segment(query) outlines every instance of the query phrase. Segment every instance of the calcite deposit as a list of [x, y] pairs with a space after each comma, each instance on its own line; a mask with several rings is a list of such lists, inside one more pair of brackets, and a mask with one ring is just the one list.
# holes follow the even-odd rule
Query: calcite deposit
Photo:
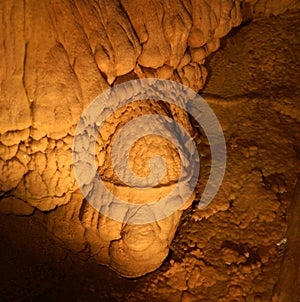
[[[199, 183], [197, 194], [176, 212], [162, 220], [142, 225], [133, 225], [114, 220], [101, 214], [89, 204], [80, 191], [73, 172], [72, 147], [75, 130], [80, 116], [96, 97], [110, 87], [129, 80], [147, 77], [169, 79], [183, 84], [197, 92], [204, 88], [208, 74], [205, 63], [209, 55], [220, 47], [220, 39], [228, 34], [231, 29], [254, 18], [279, 15], [288, 10], [299, 8], [299, 1], [254, 0], [234, 1], [230, 0], [154, 1], [101, 0], [97, 1], [32, 1], [6, 0], [0, 2], [0, 17], [2, 24], [0, 31], [0, 84], [0, 212], [7, 215], [42, 215], [42, 223], [64, 248], [98, 263], [106, 265], [125, 277], [138, 277], [158, 269], [168, 255], [170, 247], [184, 210], [191, 206], [193, 199], [198, 199], [205, 183]], [[227, 211], [234, 202], [239, 210], [235, 212], [234, 227], [249, 229], [255, 220], [258, 225], [279, 220], [283, 230], [279, 235], [270, 226], [270, 231], [280, 242], [285, 226], [276, 213], [282, 210], [282, 200], [263, 188], [263, 182], [280, 197], [286, 191], [285, 184], [278, 175], [287, 175], [289, 188], [294, 177], [291, 141], [282, 139], [288, 146], [283, 152], [289, 162], [281, 161], [279, 152], [268, 152], [268, 145], [260, 140], [269, 128], [251, 129], [250, 115], [257, 121], [267, 119], [269, 108], [274, 108], [274, 119], [284, 116], [299, 124], [299, 107], [280, 95], [280, 101], [271, 103], [262, 96], [243, 97], [232, 102], [213, 96], [220, 88], [211, 89], [207, 86], [208, 102], [214, 107], [223, 128], [230, 151], [226, 184], [210, 207], [193, 214], [193, 222], [208, 218], [220, 211]], [[201, 179], [206, 179], [209, 171], [209, 149], [201, 133], [185, 112], [158, 102], [147, 101], [141, 104], [137, 102], [112, 115], [100, 132], [96, 157], [98, 172], [107, 182], [111, 190], [130, 197], [112, 170], [108, 160], [112, 142], [119, 128], [138, 115], [159, 113], [180, 122], [195, 139], [204, 162]], [[170, 279], [167, 284], [171, 288], [166, 297], [174, 292], [185, 301], [199, 301], [199, 287], [210, 288], [226, 279], [223, 273], [213, 267], [202, 252], [205, 243], [192, 235], [187, 250], [193, 250], [195, 258], [183, 257], [183, 265], [176, 264], [162, 275], [162, 280]], [[271, 247], [257, 251], [250, 247], [256, 243], [253, 238], [240, 246], [228, 243], [222, 246], [220, 235], [208, 226], [203, 235], [206, 241], [214, 237], [220, 246], [220, 266], [235, 275], [253, 273], [253, 279], [260, 275], [262, 265], [275, 257]], [[138, 141], [132, 156], [133, 169], [142, 177], [149, 172], [143, 163], [150, 158], [154, 142], [161, 146], [164, 140], [149, 138], [148, 142]], [[157, 195], [164, 194], [178, 178], [178, 157], [175, 149], [166, 143], [167, 148], [161, 148], [161, 154], [167, 159], [168, 173], [162, 186], [156, 190]], [[218, 301], [227, 301], [231, 298], [241, 302], [244, 295], [252, 290], [246, 284], [238, 285], [234, 276], [223, 295]], [[274, 136], [268, 136], [271, 144], [279, 150], [284, 144], [277, 139], [283, 135], [277, 126], [271, 126]], [[236, 137], [231, 125], [240, 125], [237, 131], [249, 131], [246, 138]], [[271, 245], [265, 235], [258, 234], [259, 245]], [[250, 294], [259, 297], [262, 290], [258, 285]], [[221, 215], [222, 227], [228, 227], [227, 218]], [[244, 161], [240, 158], [250, 159], [247, 169], [243, 170]], [[246, 215], [253, 197], [251, 215]], [[144, 202], [149, 202], [149, 198], [141, 195]], [[245, 111], [249, 118], [238, 114]], [[138, 150], [145, 150], [141, 156]], [[236, 57], [240, 53], [236, 47]]]
[[[156, 77], [178, 81], [197, 91], [203, 87], [207, 74], [203, 64], [207, 55], [218, 48], [218, 40], [243, 21], [239, 2], [225, 1], [161, 2], [151, 1], [120, 2], [102, 1], [89, 2], [79, 1], [63, 1], [59, 3], [48, 1], [4, 1], [1, 5], [1, 17], [3, 24], [1, 35], [4, 42], [1, 47], [2, 69], [0, 136], [1, 142], [1, 192], [4, 204], [7, 194], [10, 198], [2, 208], [4, 213], [10, 212], [22, 215], [32, 214], [32, 208], [41, 211], [56, 210], [49, 215], [48, 228], [67, 245], [88, 248], [91, 254], [99, 263], [108, 264], [123, 275], [132, 277], [142, 275], [157, 268], [168, 254], [168, 247], [175, 233], [181, 214], [177, 213], [146, 228], [153, 234], [153, 242], [150, 246], [142, 246], [138, 249], [122, 245], [124, 240], [135, 238], [135, 229], [110, 220], [93, 211], [80, 195], [72, 170], [72, 140], [75, 128], [81, 114], [93, 99], [111, 85], [135, 78], [146, 77]], [[122, 117], [116, 115], [115, 120], [106, 123], [100, 131], [104, 146], [98, 153], [100, 172], [105, 170], [103, 177], [113, 184], [117, 184], [112, 174], [107, 171], [107, 155], [110, 149], [108, 140], [115, 134], [117, 127], [126, 123], [135, 116], [147, 113], [164, 112], [171, 117], [176, 114], [174, 110], [163, 107], [156, 109], [149, 104], [143, 109], [136, 104], [123, 110]], [[185, 115], [178, 113], [178, 118], [185, 127], [192, 129]], [[141, 240], [141, 234], [150, 232], [138, 230], [136, 240]], [[62, 219], [65, 227], [60, 229], [57, 225]], [[86, 230], [74, 233], [73, 229]], [[13, 211], [14, 204], [19, 208]]]

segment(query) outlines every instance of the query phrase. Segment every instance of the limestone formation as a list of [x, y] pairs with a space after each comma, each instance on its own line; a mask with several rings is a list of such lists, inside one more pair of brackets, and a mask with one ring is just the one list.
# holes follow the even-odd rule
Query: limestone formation
[[[297, 1], [269, 1], [265, 0], [243, 1], [222, 0], [130, 1], [125, 0], [115, 1], [104, 0], [94, 1], [35, 1], [5, 0], [0, 3], [1, 26], [0, 31], [1, 44], [0, 49], [1, 64], [0, 75], [1, 86], [0, 97], [0, 211], [5, 214], [30, 215], [35, 211], [49, 212], [44, 222], [48, 230], [60, 239], [66, 247], [77, 253], [86, 252], [100, 264], [105, 264], [126, 277], [135, 277], [143, 275], [159, 267], [167, 255], [183, 210], [191, 205], [192, 199], [175, 213], [163, 220], [145, 225], [132, 225], [114, 221], [102, 215], [90, 206], [79, 191], [72, 169], [72, 146], [75, 128], [80, 116], [94, 98], [113, 85], [135, 78], [154, 77], [177, 81], [197, 91], [203, 88], [208, 74], [204, 65], [207, 56], [219, 48], [220, 41], [232, 28], [241, 24], [242, 20], [263, 14], [278, 14], [289, 8], [297, 6]], [[142, 106], [136, 103], [115, 114], [100, 132], [101, 136], [97, 155], [98, 171], [115, 189], [119, 184], [110, 168], [108, 159], [112, 140], [118, 129], [134, 117], [146, 113], [160, 113], [178, 120], [193, 135], [193, 130], [187, 114], [156, 103], [147, 102]], [[178, 160], [172, 147], [168, 147], [164, 156], [171, 159], [171, 168], [165, 180], [165, 185], [170, 185], [177, 177]], [[143, 156], [148, 159], [152, 143], [149, 143]], [[138, 156], [133, 156], [133, 164], [143, 166]], [[138, 173], [144, 175], [148, 172], [137, 168]]]

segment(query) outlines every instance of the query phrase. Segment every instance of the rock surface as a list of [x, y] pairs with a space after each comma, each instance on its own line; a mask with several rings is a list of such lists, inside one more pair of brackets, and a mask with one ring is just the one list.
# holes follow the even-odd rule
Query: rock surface
[[[3, 25], [0, 30], [1, 43], [0, 52], [1, 62], [0, 133], [0, 192], [1, 196], [0, 211], [5, 214], [30, 215], [36, 210], [49, 213], [43, 217], [44, 225], [70, 249], [76, 253], [87, 254], [98, 262], [109, 266], [124, 276], [131, 277], [141, 276], [159, 267], [168, 254], [168, 248], [175, 234], [183, 209], [162, 221], [143, 226], [123, 225], [102, 216], [87, 203], [79, 191], [72, 170], [72, 145], [75, 127], [80, 115], [94, 98], [110, 86], [133, 78], [156, 77], [175, 80], [197, 91], [204, 86], [207, 74], [204, 64], [206, 57], [219, 48], [220, 38], [242, 22], [244, 16], [279, 14], [286, 9], [298, 5], [296, 1], [243, 1], [218, 0], [171, 1], [145, 1], [96, 1], [91, 3], [83, 1], [26, 1], [1, 1], [0, 15]], [[238, 154], [230, 154], [232, 160], [227, 173], [232, 173], [233, 177], [240, 177], [240, 157], [253, 158], [253, 162], [238, 182], [224, 189], [213, 205], [199, 216], [209, 217], [220, 209], [227, 210], [231, 200], [236, 200], [236, 190], [245, 190], [240, 207], [245, 210], [249, 201], [245, 196], [253, 189], [263, 199], [269, 199], [257, 188], [252, 188], [250, 183], [275, 175], [289, 173], [293, 166], [292, 145], [286, 137], [286, 160], [291, 157], [290, 163], [282, 162], [277, 154], [269, 154], [267, 146], [261, 145], [251, 136], [258, 133], [250, 128], [247, 141], [231, 136], [229, 129], [226, 137], [233, 147], [241, 144]], [[238, 112], [245, 110], [258, 120], [268, 115], [268, 108], [274, 106], [276, 114], [283, 115], [298, 124], [298, 110], [288, 98], [270, 105], [269, 100], [254, 99], [232, 105], [239, 107]], [[261, 214], [260, 199], [252, 216], [242, 221], [242, 213], [237, 219], [247, 228], [256, 216], [265, 223], [273, 223], [280, 208], [278, 200], [264, 204], [268, 209], [267, 214]], [[214, 285], [219, 277], [213, 269], [199, 266], [192, 274], [191, 288]], [[225, 130], [230, 128], [234, 120], [239, 124], [243, 117], [228, 114], [226, 107], [221, 106], [217, 113]], [[268, 125], [275, 133], [272, 142], [277, 148], [281, 148], [282, 141], [276, 139], [282, 135], [276, 126]], [[197, 270], [212, 275], [211, 280], [197, 280]], [[192, 131], [187, 115], [180, 115], [179, 120]], [[173, 117], [178, 114], [161, 106], [160, 111]], [[234, 286], [228, 289], [229, 294], [236, 295], [242, 291]], [[180, 291], [186, 290], [185, 280], [181, 280]], [[112, 121], [112, 136], [118, 123]], [[242, 124], [246, 129], [250, 123], [246, 118]], [[145, 235], [152, 240], [151, 244], [144, 242]], [[252, 268], [247, 263], [242, 267], [246, 271]], [[262, 127], [259, 133], [264, 134], [267, 128]], [[176, 273], [168, 272], [169, 280]], [[192, 269], [189, 259], [186, 268]], [[137, 104], [133, 111], [141, 110]], [[134, 241], [139, 241], [141, 245], [135, 246]], [[262, 110], [256, 112], [258, 105]], [[281, 186], [278, 193], [283, 194]], [[259, 157], [259, 165], [255, 156]]]
[[[197, 91], [204, 86], [206, 71], [203, 65], [206, 55], [218, 48], [218, 40], [241, 21], [240, 6], [230, 1], [204, 1], [148, 2], [104, 1], [91, 2], [79, 1], [33, 1], [29, 2], [5, 1], [1, 2], [1, 19], [3, 23], [1, 30], [2, 44], [0, 54], [2, 59], [1, 86], [0, 140], [1, 160], [0, 192], [3, 197], [0, 208], [2, 212], [23, 215], [32, 214], [34, 209], [41, 211], [54, 211], [47, 216], [46, 223], [48, 229], [65, 242], [66, 246], [76, 252], [85, 250], [100, 263], [109, 265], [123, 275], [132, 277], [142, 275], [157, 268], [167, 256], [168, 249], [179, 222], [181, 211], [162, 221], [148, 226], [143, 230], [111, 221], [93, 210], [80, 194], [72, 170], [72, 145], [74, 130], [80, 115], [93, 99], [111, 85], [129, 79], [149, 76], [177, 80]], [[156, 111], [147, 103], [148, 109], [143, 110], [137, 105], [123, 110], [122, 116], [110, 121], [110, 127], [100, 130], [103, 147], [98, 154], [100, 173], [115, 186], [116, 182], [106, 165], [110, 142], [118, 127], [136, 115]], [[128, 243], [139, 239], [152, 233], [153, 241], [150, 246], [142, 246], [137, 250]], [[186, 115], [178, 114], [178, 118], [187, 128], [191, 129]], [[172, 109], [164, 113], [173, 116], [177, 112]], [[157, 112], [165, 112], [162, 106]], [[173, 155], [166, 153], [167, 158]]]

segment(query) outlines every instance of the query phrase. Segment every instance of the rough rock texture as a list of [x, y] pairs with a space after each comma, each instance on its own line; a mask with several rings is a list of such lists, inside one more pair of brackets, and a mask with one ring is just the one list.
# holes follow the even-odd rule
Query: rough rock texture
[[222, 41], [220, 50], [209, 59], [207, 66], [211, 72], [207, 85], [202, 92], [204, 97], [216, 113], [224, 129], [228, 148], [228, 157], [226, 174], [220, 191], [213, 203], [203, 210], [192, 209], [184, 215], [171, 249], [172, 253], [171, 259], [165, 263], [161, 270], [147, 277], [147, 282], [140, 285], [127, 301], [140, 301], [146, 298], [150, 301], [228, 301], [297, 301], [299, 293], [299, 255], [297, 251], [299, 231], [298, 198], [299, 184], [294, 194], [296, 180], [299, 175], [299, 94], [298, 81], [300, 70], [298, 49], [300, 41], [297, 31], [299, 16], [299, 11], [268, 19], [256, 20], [232, 33]]
[[[2, 59], [1, 78], [1, 100], [0, 137], [1, 161], [0, 192], [3, 197], [0, 208], [2, 212], [23, 215], [31, 214], [35, 208], [41, 211], [56, 210], [48, 215], [46, 221], [47, 228], [75, 252], [86, 251], [100, 263], [107, 264], [126, 276], [136, 276], [144, 274], [158, 267], [168, 254], [168, 247], [174, 235], [181, 213], [176, 213], [163, 221], [142, 227], [125, 226], [102, 216], [94, 211], [79, 193], [72, 171], [72, 139], [79, 116], [92, 100], [111, 85], [134, 78], [150, 76], [176, 80], [196, 90], [204, 86], [206, 71], [203, 65], [206, 55], [218, 48], [219, 38], [227, 34], [231, 28], [241, 22], [239, 2], [225, 1], [162, 2], [156, 1], [134, 1], [92, 1], [77, 1], [33, 1], [29, 2], [15, 1], [5, 1], [1, 3], [1, 33], [2, 41], [0, 53]], [[112, 121], [110, 129], [99, 130], [105, 146], [98, 154], [100, 170], [114, 186], [114, 177], [107, 172], [106, 162], [109, 143], [118, 126], [144, 111], [137, 105], [122, 112], [122, 123], [119, 117]], [[152, 239], [136, 248], [129, 244], [148, 236]], [[186, 116], [179, 118], [189, 128]], [[172, 116], [175, 112], [169, 110], [168, 114]], [[160, 112], [166, 111], [162, 106]]]
[[300, 263], [299, 253], [300, 243], [300, 235], [299, 231], [300, 221], [299, 213], [300, 209], [300, 184], [299, 179], [296, 184], [294, 193], [292, 201], [290, 203], [288, 210], [288, 221], [287, 240], [285, 253], [283, 261], [280, 270], [280, 274], [273, 293], [273, 302], [280, 301], [299, 301], [300, 297], [300, 275], [299, 271]]
[[[142, 275], [157, 268], [168, 254], [168, 247], [174, 235], [182, 212], [178, 212], [162, 221], [144, 226], [123, 225], [100, 215], [85, 201], [78, 190], [72, 170], [71, 150], [75, 126], [81, 113], [94, 98], [110, 86], [133, 78], [158, 77], [178, 81], [197, 91], [204, 87], [207, 71], [203, 65], [207, 56], [219, 47], [219, 39], [227, 34], [233, 26], [238, 26], [242, 21], [243, 6], [251, 9], [249, 15], [279, 13], [290, 7], [296, 7], [296, 2], [257, 1], [243, 2], [226, 0], [222, 1], [213, 0], [175, 1], [89, 1], [7, 1], [1, 1], [0, 17], [3, 25], [0, 30], [1, 45], [0, 50], [1, 63], [0, 160], [1, 173], [0, 178], [0, 211], [6, 214], [31, 215], [35, 209], [46, 212], [52, 211], [44, 217], [45, 226], [62, 241], [66, 247], [77, 253], [86, 253], [100, 263], [106, 264], [125, 276], [132, 277]], [[153, 239], [151, 243], [144, 241], [145, 237]], [[187, 116], [182, 116], [181, 120], [186, 124]], [[137, 249], [135, 241], [142, 242]], [[264, 175], [273, 175], [268, 170]], [[172, 117], [175, 112], [168, 112]], [[162, 106], [161, 111], [167, 111]]]
[[286, 10], [291, 9], [295, 9], [299, 8], [299, 1], [297, 0], [284, 0], [280, 1], [266, 0], [244, 0], [246, 1], [242, 1], [243, 19], [246, 20], [249, 18], [254, 17], [269, 16], [273, 15], [274, 16], [279, 15], [285, 12]]

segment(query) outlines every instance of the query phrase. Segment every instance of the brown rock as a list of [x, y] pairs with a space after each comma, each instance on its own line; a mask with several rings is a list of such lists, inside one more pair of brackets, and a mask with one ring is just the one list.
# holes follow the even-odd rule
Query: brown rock
[[31, 215], [34, 211], [34, 207], [31, 206], [25, 202], [19, 199], [13, 197], [9, 197], [0, 200], [0, 213], [6, 214], [19, 215]]

